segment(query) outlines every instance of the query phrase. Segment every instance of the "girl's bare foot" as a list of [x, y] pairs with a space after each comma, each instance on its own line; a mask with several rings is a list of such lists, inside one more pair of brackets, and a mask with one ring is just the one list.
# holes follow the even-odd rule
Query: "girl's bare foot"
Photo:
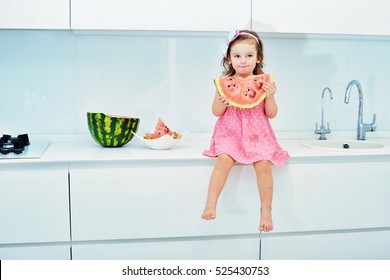
[[273, 225], [271, 212], [269, 211], [261, 211], [261, 217], [260, 221], [259, 230], [264, 232], [268, 232], [273, 230]]
[[202, 212], [201, 218], [207, 220], [212, 220], [216, 218], [216, 207], [212, 205], [206, 205], [206, 206], [203, 213]]

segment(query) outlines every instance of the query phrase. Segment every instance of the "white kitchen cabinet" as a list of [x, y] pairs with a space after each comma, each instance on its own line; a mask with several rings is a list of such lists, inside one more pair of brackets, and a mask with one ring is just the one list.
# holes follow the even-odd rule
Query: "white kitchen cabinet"
[[273, 209], [273, 218], [275, 230], [268, 234], [261, 234], [261, 259], [388, 259], [390, 255], [390, 249], [388, 245], [390, 241], [390, 205], [388, 201], [389, 197], [390, 163], [381, 161], [375, 162], [363, 162], [360, 157], [356, 156], [345, 162], [311, 162], [295, 164], [289, 164], [287, 168], [274, 170], [275, 186]]
[[[172, 165], [168, 164], [156, 164], [152, 162], [147, 165], [142, 164], [131, 166], [118, 166], [103, 165], [99, 168], [86, 168], [74, 167], [78, 164], [72, 164], [70, 184], [72, 221], [73, 253], [74, 259], [95, 257], [96, 258], [164, 258], [168, 257], [189, 258], [208, 258], [205, 252], [209, 252], [209, 258], [229, 258], [234, 254], [245, 259], [258, 259], [259, 243], [258, 245], [259, 199], [253, 167], [236, 166], [231, 173], [233, 179], [228, 182], [221, 196], [217, 211], [218, 219], [211, 221], [205, 221], [200, 218], [205, 204], [209, 179], [213, 166], [180, 163]], [[234, 250], [227, 255], [221, 247], [225, 247]], [[125, 243], [120, 245], [101, 243], [120, 242]], [[248, 239], [249, 234], [257, 237]], [[231, 238], [226, 241], [226, 235]], [[95, 255], [95, 251], [102, 252]], [[199, 248], [210, 248], [204, 250]]]
[[[55, 246], [53, 258], [62, 258], [63, 254], [57, 255], [58, 245], [65, 244], [70, 242], [70, 232], [68, 188], [68, 173], [66, 164], [57, 165], [53, 164], [43, 166], [25, 167], [24, 169], [22, 163], [12, 170], [12, 165], [4, 166], [0, 166], [0, 176], [1, 180], [0, 189], [0, 222], [1, 226], [0, 235], [0, 259], [16, 258], [14, 254], [18, 253], [22, 257], [33, 256], [33, 251], [40, 255], [40, 251], [45, 250], [50, 253], [49, 247], [52, 242]], [[69, 243], [68, 249], [64, 251], [60, 248], [59, 251], [69, 254]], [[46, 247], [36, 247], [44, 244]]]
[[179, 1], [173, 0], [147, 0], [143, 1], [133, 0], [72, 0], [71, 11], [71, 28], [75, 30], [80, 29], [103, 30], [116, 30], [169, 31], [227, 31], [238, 28], [249, 28], [251, 17], [251, 0], [200, 0], [196, 1], [190, 0], [183, 0]]
[[316, 34], [379, 35], [390, 35], [390, 17], [388, 16], [389, 4], [388, 0], [373, 0], [369, 2], [362, 0], [331, 1], [321, 0], [316, 1], [306, 0], [298, 0], [294, 1], [278, 0], [269, 1], [259, 0], [252, 0], [252, 22], [253, 30], [260, 32], [295, 33]]
[[189, 240], [152, 240], [149, 242], [146, 240], [124, 243], [104, 244], [87, 244], [81, 245], [77, 244], [73, 245], [73, 259], [87, 260], [100, 259], [110, 260], [108, 259], [156, 260], [171, 259], [175, 260], [179, 259], [204, 260], [250, 260], [255, 260], [259, 259], [259, 236], [254, 235], [249, 237], [229, 238], [205, 238]]
[[275, 232], [293, 232], [339, 230], [350, 229], [390, 227], [390, 209], [389, 198], [390, 162], [363, 162], [358, 155], [345, 162], [311, 162], [296, 164], [289, 164], [284, 168], [276, 168], [274, 173], [275, 185], [273, 207], [273, 219], [275, 226]]
[[322, 234], [320, 233], [314, 234], [283, 236], [268, 237], [261, 239], [261, 259], [264, 260], [369, 260], [386, 260], [390, 259], [390, 229], [386, 230], [378, 231], [331, 233]]
[[5, 260], [70, 260], [71, 256], [70, 249], [70, 244], [58, 245], [59, 244], [51, 245], [46, 245], [41, 246], [33, 245], [27, 246], [29, 245], [22, 246], [18, 245], [18, 246], [12, 245], [14, 246], [0, 246], [0, 259]]
[[70, 0], [0, 0], [0, 28], [9, 29], [70, 29], [70, 8], [69, 10]]
[[107, 166], [99, 168], [83, 169], [71, 168], [70, 190], [71, 194], [72, 236], [74, 241], [91, 240], [101, 240], [139, 238], [151, 238], [237, 234], [257, 233], [259, 217], [259, 198], [253, 168], [240, 166], [235, 167], [231, 174], [234, 179], [227, 183], [218, 206], [218, 218], [214, 221], [205, 221], [200, 218], [205, 204], [209, 179], [213, 166], [150, 166], [140, 166], [111, 168]]

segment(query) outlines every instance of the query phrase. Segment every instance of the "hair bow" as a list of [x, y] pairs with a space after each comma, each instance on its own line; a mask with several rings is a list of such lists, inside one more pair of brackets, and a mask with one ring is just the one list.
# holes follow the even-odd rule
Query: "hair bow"
[[235, 40], [240, 34], [240, 31], [238, 30], [233, 31], [232, 29], [229, 34], [225, 42], [221, 47], [221, 49], [224, 55], [225, 58], [227, 55], [228, 48], [231, 42]]

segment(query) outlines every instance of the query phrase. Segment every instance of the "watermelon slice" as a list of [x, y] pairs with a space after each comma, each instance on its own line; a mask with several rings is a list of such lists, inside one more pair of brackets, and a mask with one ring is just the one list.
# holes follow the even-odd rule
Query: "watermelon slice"
[[231, 76], [218, 78], [214, 79], [214, 81], [218, 94], [225, 97], [229, 100], [229, 105], [240, 108], [250, 108], [254, 107], [258, 105], [265, 99], [266, 95], [265, 90], [261, 87], [264, 83], [269, 81], [272, 82], [273, 80], [273, 74], [260, 74], [258, 75], [252, 75], [248, 77], [244, 78]]
[[144, 139], [148, 139], [148, 140], [160, 138], [162, 136], [167, 134], [171, 136], [171, 137], [175, 139], [179, 139], [181, 138], [181, 134], [176, 132], [171, 131], [161, 118], [159, 118], [156, 126], [154, 132], [150, 133], [145, 133], [144, 138]]

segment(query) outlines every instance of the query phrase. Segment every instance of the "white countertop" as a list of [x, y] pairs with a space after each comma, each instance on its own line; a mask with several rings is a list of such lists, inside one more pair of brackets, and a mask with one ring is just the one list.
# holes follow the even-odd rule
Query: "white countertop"
[[[208, 149], [210, 142], [211, 134], [207, 133], [189, 133], [184, 136], [182, 141], [172, 148], [167, 150], [153, 150], [144, 145], [141, 140], [135, 137], [125, 146], [118, 148], [105, 148], [96, 143], [89, 134], [75, 135], [34, 135], [30, 136], [30, 141], [32, 146], [36, 142], [48, 141], [50, 143], [48, 147], [41, 157], [32, 159], [28, 158], [22, 159], [0, 159], [0, 165], [7, 164], [29, 163], [74, 162], [85, 163], [111, 161], [121, 162], [166, 161], [202, 161], [206, 163], [214, 160], [202, 155], [203, 150]], [[367, 141], [384, 144], [383, 148], [367, 150], [332, 150], [306, 147], [301, 144], [301, 141], [314, 140], [319, 137], [312, 132], [280, 132], [276, 134], [282, 148], [288, 151], [291, 157], [290, 163], [296, 163], [318, 161], [348, 161], [390, 161], [390, 132], [383, 132], [367, 133]], [[350, 132], [337, 132], [327, 136], [328, 140], [335, 139], [342, 139], [355, 140], [355, 132]]]

